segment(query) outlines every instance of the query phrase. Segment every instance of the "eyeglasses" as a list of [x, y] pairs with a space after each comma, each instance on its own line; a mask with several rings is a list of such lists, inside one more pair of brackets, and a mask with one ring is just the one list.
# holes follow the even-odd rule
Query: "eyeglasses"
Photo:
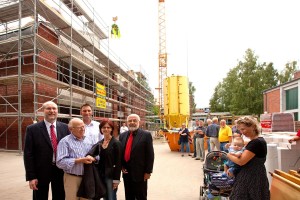
[[85, 128], [85, 126], [80, 126], [82, 127], [71, 127], [75, 129], [79, 129], [84, 130]]

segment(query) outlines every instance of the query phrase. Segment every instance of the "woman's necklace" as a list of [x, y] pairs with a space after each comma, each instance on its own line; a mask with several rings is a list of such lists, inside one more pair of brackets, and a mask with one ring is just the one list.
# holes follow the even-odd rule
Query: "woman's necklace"
[[102, 145], [103, 150], [104, 149], [106, 149], [107, 148], [110, 141], [112, 137], [111, 137], [107, 139], [105, 137]]

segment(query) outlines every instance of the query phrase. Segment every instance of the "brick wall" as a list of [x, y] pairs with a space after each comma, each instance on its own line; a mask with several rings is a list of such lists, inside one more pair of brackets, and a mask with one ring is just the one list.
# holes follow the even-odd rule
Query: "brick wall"
[[294, 79], [296, 79], [300, 78], [300, 71], [296, 71], [294, 74]]
[[[11, 150], [18, 150], [18, 118], [14, 116], [15, 117], [4, 117], [0, 119], [0, 134], [3, 134], [0, 138], [0, 148]], [[0, 104], [0, 112], [7, 112], [16, 113], [18, 109], [18, 86], [17, 82], [9, 82], [9, 84], [0, 86], [1, 95], [6, 96], [7, 101], [13, 106], [8, 105], [4, 106], [5, 102], [1, 97]], [[56, 63], [57, 59], [54, 55], [41, 51], [38, 52], [36, 69], [38, 73], [43, 74], [55, 79], [57, 78], [57, 67]], [[33, 82], [22, 82], [22, 90], [21, 109], [23, 114], [30, 113], [30, 114], [34, 112], [33, 108], [34, 96], [34, 87]], [[51, 99], [57, 96], [57, 88], [45, 83], [38, 82], [36, 85], [37, 100], [40, 108], [42, 103]], [[14, 58], [3, 60], [0, 64], [1, 75], [18, 75], [18, 58], [14, 56]], [[34, 73], [33, 54], [24, 55], [22, 59], [22, 75], [26, 74], [30, 74]], [[40, 25], [38, 31], [41, 36], [47, 39], [54, 44], [58, 44], [58, 40], [56, 35], [41, 23]], [[24, 139], [26, 128], [29, 125], [33, 123], [32, 118], [24, 116], [21, 128], [22, 128], [22, 147], [24, 147]], [[12, 106], [16, 108], [15, 110]]]
[[280, 112], [280, 89], [278, 88], [264, 94], [264, 112], [267, 111], [267, 113]]

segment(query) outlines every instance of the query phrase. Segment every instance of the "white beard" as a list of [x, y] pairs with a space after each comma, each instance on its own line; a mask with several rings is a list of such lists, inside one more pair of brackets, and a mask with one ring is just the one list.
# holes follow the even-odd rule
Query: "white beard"
[[129, 127], [129, 131], [133, 132], [137, 130], [139, 128], [137, 127]]

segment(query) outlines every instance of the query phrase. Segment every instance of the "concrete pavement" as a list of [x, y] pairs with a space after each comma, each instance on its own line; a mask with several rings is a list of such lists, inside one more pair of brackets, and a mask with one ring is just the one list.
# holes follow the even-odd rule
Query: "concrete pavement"
[[[153, 173], [148, 183], [148, 200], [180, 200], [184, 199], [189, 200], [199, 200], [199, 188], [203, 181], [202, 162], [194, 159], [189, 156], [181, 157], [181, 153], [177, 152], [171, 152], [169, 149], [168, 144], [161, 139], [154, 139], [155, 160]], [[15, 152], [0, 152], [0, 175], [1, 179], [0, 184], [0, 199], [5, 200], [31, 200], [32, 193], [28, 186], [28, 182], [25, 182], [25, 174], [22, 156]], [[120, 182], [118, 193], [118, 200], [125, 200], [124, 193], [123, 182]]]

